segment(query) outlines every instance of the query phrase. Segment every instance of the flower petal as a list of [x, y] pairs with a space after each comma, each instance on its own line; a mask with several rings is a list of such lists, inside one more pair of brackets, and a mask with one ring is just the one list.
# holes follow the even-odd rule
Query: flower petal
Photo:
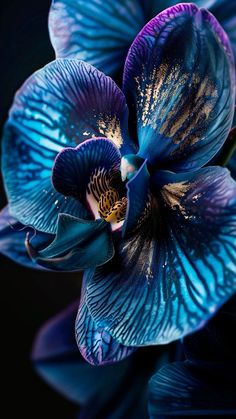
[[79, 310], [76, 321], [76, 337], [78, 346], [81, 353], [86, 360], [93, 365], [108, 365], [122, 360], [133, 353], [137, 349], [132, 347], [127, 347], [116, 342], [109, 333], [105, 329], [102, 324], [96, 324], [93, 320], [88, 310], [86, 303], [86, 285], [89, 278], [93, 275], [93, 271], [87, 271], [84, 278], [83, 286]]
[[68, 399], [72, 401], [83, 405], [90, 404], [93, 399], [95, 413], [118, 389], [125, 375], [129, 369], [129, 360], [123, 362], [113, 366], [98, 367], [92, 366], [83, 359], [79, 352], [74, 335], [74, 325], [79, 302], [76, 302], [61, 313], [53, 318], [42, 327], [35, 341], [33, 349], [32, 358], [36, 371], [40, 374], [45, 381]]
[[126, 233], [131, 232], [138, 228], [144, 217], [147, 216], [147, 213], [149, 201], [149, 181], [150, 175], [147, 168], [146, 160], [140, 168], [136, 174], [127, 184], [127, 193], [128, 203], [126, 215], [124, 223], [122, 227], [122, 233], [124, 237]]
[[236, 237], [236, 185], [225, 168], [208, 167], [191, 174], [179, 175], [173, 175], [174, 180], [163, 188], [157, 197], [153, 196], [152, 217], [147, 219], [146, 224], [134, 235], [122, 241], [119, 236], [113, 235], [115, 242], [115, 256], [112, 261], [97, 269], [87, 288], [86, 302], [95, 322], [101, 322], [117, 341], [128, 346], [168, 343], [202, 327], [214, 313], [236, 290], [236, 257], [235, 253]]
[[59, 214], [57, 232], [53, 242], [47, 247], [42, 250], [36, 250], [28, 240], [27, 245], [33, 260], [40, 265], [53, 269], [67, 271], [82, 270], [99, 266], [103, 264], [112, 258], [114, 251], [111, 234], [110, 224], [101, 219], [94, 221], [84, 220], [65, 214]]
[[51, 183], [51, 171], [55, 157], [64, 147], [75, 146], [93, 136], [108, 136], [118, 147], [122, 146], [127, 123], [127, 109], [124, 96], [112, 80], [89, 65], [77, 60], [60, 59], [51, 63], [31, 76], [25, 83], [16, 95], [5, 130], [5, 134], [3, 142], [3, 170], [11, 211], [23, 224], [29, 224], [39, 230], [55, 234], [58, 213], [63, 212], [83, 218], [88, 218], [89, 214], [79, 203], [72, 198], [66, 199], [54, 190]]
[[[190, 362], [177, 362], [163, 367], [152, 377], [149, 383], [149, 413], [151, 419], [157, 419], [164, 415], [187, 417], [195, 415], [223, 415], [231, 415], [236, 414], [236, 409], [234, 385], [230, 379], [228, 373], [228, 379], [224, 381], [217, 379], [218, 370], [220, 366], [219, 364], [212, 365], [212, 370], [206, 371], [201, 377], [201, 369], [193, 366]], [[228, 365], [228, 368], [233, 368], [233, 366]]]
[[195, 4], [180, 4], [162, 12], [148, 23], [136, 38], [129, 51], [124, 72], [124, 89], [130, 104], [136, 106], [138, 139], [140, 148], [139, 155], [153, 164], [166, 169], [179, 170], [188, 170], [198, 168], [208, 162], [217, 152], [225, 141], [231, 126], [234, 107], [234, 94], [235, 74], [233, 56], [227, 36], [214, 17], [204, 9], [199, 10]]
[[[29, 256], [26, 250], [25, 241], [27, 233], [31, 233], [34, 234], [34, 229], [24, 226], [15, 219], [9, 212], [9, 208], [6, 207], [0, 211], [0, 253], [9, 258], [15, 262], [20, 264], [29, 268], [39, 269], [40, 270], [44, 268], [36, 264]], [[47, 234], [38, 232], [35, 236], [35, 241], [39, 246], [48, 241], [53, 237]]]
[[109, 183], [111, 176], [111, 172], [115, 170], [119, 171], [121, 156], [118, 150], [113, 143], [105, 138], [95, 138], [87, 141], [75, 148], [67, 148], [57, 155], [53, 169], [52, 178], [53, 184], [56, 190], [66, 196], [73, 196], [82, 202], [86, 202], [86, 192], [91, 189], [89, 185], [92, 179], [95, 178], [93, 187], [96, 191], [90, 191], [93, 195], [98, 196], [105, 192], [108, 188], [107, 184]]
[[145, 23], [143, 13], [138, 0], [121, 0], [117, 1], [109, 0], [104, 1], [100, 0], [79, 0], [72, 2], [69, 0], [53, 0], [49, 15], [49, 30], [52, 44], [55, 50], [57, 57], [63, 57], [78, 58], [94, 65], [107, 74], [111, 74], [120, 68], [121, 64], [124, 60], [129, 46], [139, 31]]

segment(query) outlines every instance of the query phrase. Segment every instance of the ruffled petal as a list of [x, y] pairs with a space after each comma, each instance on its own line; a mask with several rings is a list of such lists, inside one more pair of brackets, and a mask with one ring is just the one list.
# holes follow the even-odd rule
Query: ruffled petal
[[76, 337], [78, 346], [81, 353], [86, 360], [93, 365], [108, 365], [122, 360], [133, 353], [137, 349], [132, 347], [127, 347], [121, 344], [117, 343], [101, 324], [96, 324], [93, 320], [86, 304], [86, 287], [89, 277], [93, 276], [93, 271], [87, 271], [85, 275], [84, 280], [81, 298], [80, 305], [76, 321]]
[[118, 70], [124, 60], [129, 46], [139, 31], [145, 23], [143, 13], [138, 0], [118, 0], [120, 1], [108, 0], [104, 1], [100, 0], [79, 0], [72, 2], [69, 0], [53, 0], [49, 15], [49, 29], [51, 41], [56, 53], [56, 57], [78, 58], [92, 64], [107, 74], [111, 74]]
[[93, 408], [90, 409], [90, 414], [98, 412], [102, 405], [109, 400], [117, 390], [129, 369], [129, 360], [125, 361], [113, 366], [98, 367], [92, 366], [84, 360], [80, 354], [75, 340], [74, 331], [74, 326], [79, 302], [76, 302], [61, 313], [53, 318], [42, 327], [34, 343], [32, 358], [35, 369], [48, 384], [71, 401], [84, 405], [91, 405], [93, 399]]
[[201, 375], [202, 371], [201, 368], [194, 366], [189, 362], [178, 362], [165, 366], [158, 371], [152, 378], [149, 383], [149, 413], [151, 419], [158, 419], [163, 415], [170, 415], [176, 417], [186, 417], [198, 415], [211, 416], [216, 415], [215, 418], [219, 415], [236, 415], [235, 390], [235, 382], [230, 381], [230, 373], [235, 375], [235, 367], [230, 365], [223, 367], [228, 369], [228, 380], [220, 380], [218, 376], [220, 364], [216, 364], [210, 369]]
[[95, 322], [101, 322], [117, 341], [128, 346], [168, 343], [202, 327], [224, 302], [236, 292], [236, 256], [235, 252], [236, 238], [236, 184], [230, 177], [227, 169], [208, 167], [191, 174], [179, 175], [169, 175], [169, 184], [165, 185], [152, 199], [152, 213], [138, 233], [122, 241], [119, 235], [114, 236], [116, 253], [113, 260], [97, 270], [88, 285], [86, 302]]
[[[9, 209], [7, 205], [0, 213], [0, 253], [9, 258], [15, 262], [20, 264], [29, 268], [39, 269], [44, 269], [44, 268], [36, 264], [29, 256], [26, 249], [25, 242], [27, 233], [34, 234], [34, 229], [24, 226], [15, 219], [9, 212]], [[52, 238], [52, 236], [44, 233], [37, 232], [35, 236], [35, 242], [39, 246], [50, 241]]]
[[166, 169], [182, 171], [198, 168], [208, 162], [218, 151], [227, 137], [231, 126], [234, 108], [234, 95], [235, 73], [233, 56], [227, 36], [214, 17], [204, 9], [199, 9], [195, 4], [180, 4], [162, 12], [148, 23], [136, 38], [129, 51], [124, 69], [124, 90], [127, 95], [129, 104], [136, 106], [137, 122], [137, 132], [140, 150], [139, 155], [153, 164]]
[[99, 199], [100, 195], [106, 191], [109, 187], [109, 183], [111, 180], [112, 172], [119, 169], [121, 156], [118, 149], [117, 149], [112, 142], [104, 138], [95, 138], [87, 141], [75, 148], [67, 148], [57, 155], [53, 169], [52, 178], [53, 184], [56, 190], [66, 196], [73, 196], [83, 202], [86, 202], [86, 193], [90, 193]]
[[60, 59], [51, 63], [31, 76], [25, 83], [16, 95], [5, 130], [3, 145], [3, 170], [8, 197], [12, 214], [16, 216], [22, 224], [28, 224], [39, 230], [55, 234], [58, 212], [64, 212], [82, 218], [89, 218], [88, 212], [74, 198], [66, 198], [56, 192], [51, 183], [51, 171], [55, 157], [64, 147], [75, 146], [89, 138], [102, 135], [111, 139], [117, 147], [122, 147], [125, 136], [127, 121], [127, 109], [124, 96], [112, 80], [89, 65], [77, 60]]
[[59, 214], [56, 236], [50, 245], [42, 250], [37, 250], [32, 245], [28, 238], [27, 245], [29, 253], [34, 261], [38, 264], [51, 269], [66, 271], [74, 271], [87, 269], [102, 265], [113, 257], [114, 252], [110, 224], [101, 219], [94, 221], [84, 220], [65, 214]]

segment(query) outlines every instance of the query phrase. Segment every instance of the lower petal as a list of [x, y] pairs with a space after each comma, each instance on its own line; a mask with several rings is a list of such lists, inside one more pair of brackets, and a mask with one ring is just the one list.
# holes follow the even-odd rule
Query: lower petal
[[74, 335], [74, 325], [79, 302], [77, 301], [61, 313], [50, 320], [42, 328], [38, 334], [34, 343], [32, 355], [32, 359], [35, 369], [39, 374], [48, 384], [65, 397], [77, 404], [93, 406], [90, 411], [96, 414], [104, 403], [112, 397], [119, 387], [129, 368], [129, 360], [114, 366], [97, 367], [92, 366], [83, 359], [79, 352]]
[[77, 343], [81, 353], [85, 359], [93, 365], [105, 365], [114, 363], [122, 360], [133, 353], [137, 349], [132, 347], [127, 347], [115, 341], [109, 333], [103, 326], [102, 324], [96, 324], [93, 320], [86, 304], [86, 283], [93, 272], [87, 272], [84, 279], [84, 283], [80, 305], [76, 321], [76, 335]]
[[97, 269], [87, 288], [87, 304], [95, 322], [101, 322], [117, 341], [128, 346], [135, 346], [153, 344], [163, 344], [180, 338], [202, 327], [224, 302], [236, 292], [236, 257], [235, 253], [236, 237], [236, 185], [225, 168], [207, 167], [180, 179], [175, 175], [175, 183], [170, 183], [158, 198], [153, 197], [155, 211], [138, 233], [122, 241], [119, 235], [115, 236], [115, 256], [112, 261]]
[[[198, 415], [204, 415], [204, 417], [210, 415], [236, 415], [235, 393], [232, 381], [228, 379], [224, 381], [217, 379], [217, 370], [218, 364], [216, 364], [216, 370], [205, 371], [202, 377], [200, 368], [194, 366], [189, 362], [180, 362], [168, 365], [160, 369], [152, 378], [149, 383], [149, 413], [151, 419], [157, 419], [164, 415], [186, 417]], [[231, 373], [233, 366], [228, 366]]]
[[[9, 208], [5, 207], [0, 213], [0, 253], [18, 263], [29, 268], [38, 269], [40, 270], [44, 268], [32, 261], [27, 252], [25, 244], [27, 233], [35, 234], [35, 230], [29, 227], [24, 226], [13, 217], [9, 212]], [[48, 242], [52, 239], [51, 235], [44, 233], [37, 232], [34, 239], [38, 246]]]
[[36, 250], [29, 239], [27, 241], [27, 246], [29, 253], [34, 261], [38, 264], [51, 269], [65, 271], [73, 271], [82, 270], [99, 266], [103, 264], [112, 258], [114, 252], [110, 225], [101, 219], [94, 221], [84, 220], [65, 214], [59, 214], [57, 226], [57, 232], [55, 238], [49, 246], [41, 250]]

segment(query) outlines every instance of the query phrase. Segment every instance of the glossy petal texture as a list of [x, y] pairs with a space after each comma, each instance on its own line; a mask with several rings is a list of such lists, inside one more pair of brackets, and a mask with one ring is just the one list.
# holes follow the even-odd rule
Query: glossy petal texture
[[74, 1], [68, 0], [53, 0], [49, 16], [49, 30], [52, 44], [55, 50], [57, 57], [62, 57], [79, 58], [95, 66], [107, 74], [111, 74], [120, 68], [122, 62], [124, 62], [128, 47], [145, 23], [143, 14], [138, 0], [102, 0], [78, 0]]
[[202, 327], [213, 314], [236, 290], [236, 257], [235, 253], [236, 237], [236, 185], [226, 169], [209, 167], [191, 174], [173, 175], [173, 179], [152, 197], [152, 212], [138, 233], [122, 241], [114, 235], [116, 253], [113, 260], [96, 271], [87, 288], [87, 304], [95, 322], [101, 322], [116, 340], [128, 346], [168, 343]]
[[[202, 372], [202, 368], [195, 367], [188, 362], [181, 362], [163, 366], [152, 378], [149, 383], [149, 413], [151, 419], [159, 419], [161, 415], [181, 416], [206, 415], [232, 415], [236, 415], [236, 407], [234, 385], [230, 378], [230, 373], [227, 380], [222, 382], [218, 379], [217, 372], [218, 364], [215, 364], [216, 371], [212, 364], [212, 370]], [[228, 365], [231, 375], [235, 368]]]
[[37, 371], [53, 388], [72, 401], [83, 405], [87, 404], [91, 405], [93, 399], [93, 408], [90, 412], [91, 415], [93, 409], [99, 409], [103, 403], [107, 401], [119, 387], [121, 382], [129, 368], [129, 360], [113, 366], [99, 367], [92, 366], [83, 359], [78, 350], [75, 339], [74, 332], [74, 325], [79, 302], [75, 302], [60, 314], [56, 316], [43, 326], [38, 335], [35, 341], [32, 354], [33, 363]]
[[99, 196], [109, 188], [109, 182], [111, 177], [112, 171], [119, 170], [121, 156], [118, 150], [111, 141], [104, 138], [95, 138], [91, 140], [88, 140], [76, 148], [65, 148], [57, 157], [54, 164], [52, 178], [53, 184], [56, 190], [67, 196], [73, 196], [85, 203], [89, 183], [93, 180], [95, 191]]
[[[15, 219], [9, 212], [9, 208], [6, 207], [0, 211], [0, 253], [18, 263], [29, 268], [38, 269], [44, 269], [31, 260], [27, 252], [25, 244], [26, 237], [27, 233], [34, 235], [35, 233], [33, 229], [28, 227], [24, 226]], [[53, 236], [43, 233], [36, 232], [38, 233], [35, 236], [35, 241], [39, 246], [51, 240]]]
[[82, 270], [99, 266], [103, 264], [112, 258], [114, 251], [111, 233], [111, 229], [108, 223], [101, 219], [94, 221], [84, 220], [65, 214], [60, 214], [59, 216], [56, 236], [53, 241], [49, 246], [42, 250], [37, 251], [29, 241], [28, 243], [29, 253], [36, 262], [41, 265], [52, 269], [66, 271]]
[[189, 170], [201, 167], [215, 155], [224, 142], [229, 132], [232, 122], [234, 106], [234, 86], [235, 80], [233, 55], [226, 35], [214, 17], [204, 9], [200, 10], [193, 4], [180, 4], [162, 12], [148, 23], [136, 38], [129, 51], [124, 69], [124, 90], [127, 95], [129, 104], [136, 106], [137, 120], [137, 132], [140, 149], [138, 154], [143, 158], [148, 159], [149, 163], [173, 170]]
[[86, 295], [86, 287], [89, 277], [93, 276], [93, 271], [87, 271], [84, 277], [80, 305], [76, 321], [76, 338], [79, 349], [85, 360], [94, 365], [106, 365], [120, 361], [133, 353], [137, 348], [125, 347], [124, 345], [117, 343], [101, 324], [96, 324], [93, 320], [88, 310], [85, 299]]
[[107, 136], [119, 147], [123, 146], [122, 131], [126, 127], [127, 119], [127, 110], [124, 97], [113, 81], [89, 65], [77, 60], [65, 60], [61, 59], [53, 62], [37, 72], [28, 79], [16, 95], [5, 130], [5, 134], [3, 142], [3, 170], [8, 197], [12, 214], [16, 216], [24, 224], [29, 224], [39, 230], [55, 234], [57, 217], [59, 212], [65, 212], [83, 218], [89, 217], [87, 211], [76, 201], [72, 198], [67, 199], [54, 191], [51, 182], [51, 171], [55, 157], [64, 147], [74, 146], [93, 136]]

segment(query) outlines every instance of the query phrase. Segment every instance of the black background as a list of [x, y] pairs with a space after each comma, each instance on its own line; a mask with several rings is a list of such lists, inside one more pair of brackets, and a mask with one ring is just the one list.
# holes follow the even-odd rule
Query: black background
[[[20, 417], [34, 419], [50, 418], [67, 419], [75, 416], [77, 407], [73, 405], [61, 397], [46, 385], [34, 372], [30, 360], [30, 355], [33, 339], [40, 326], [50, 317], [78, 297], [80, 288], [80, 279], [77, 275], [67, 274], [47, 274], [23, 268], [3, 257], [0, 257], [1, 287], [1, 383], [4, 390], [3, 400], [7, 403], [4, 419]], [[1, 130], [12, 102], [14, 94], [21, 85], [33, 72], [54, 59], [54, 52], [50, 43], [47, 24], [48, 13], [50, 5], [50, 0], [41, 0], [37, 2], [26, 0], [14, 1], [2, 2], [1, 11], [1, 93], [0, 97], [1, 107], [0, 117], [1, 121]], [[6, 202], [3, 188], [1, 183], [0, 203], [2, 208]]]

